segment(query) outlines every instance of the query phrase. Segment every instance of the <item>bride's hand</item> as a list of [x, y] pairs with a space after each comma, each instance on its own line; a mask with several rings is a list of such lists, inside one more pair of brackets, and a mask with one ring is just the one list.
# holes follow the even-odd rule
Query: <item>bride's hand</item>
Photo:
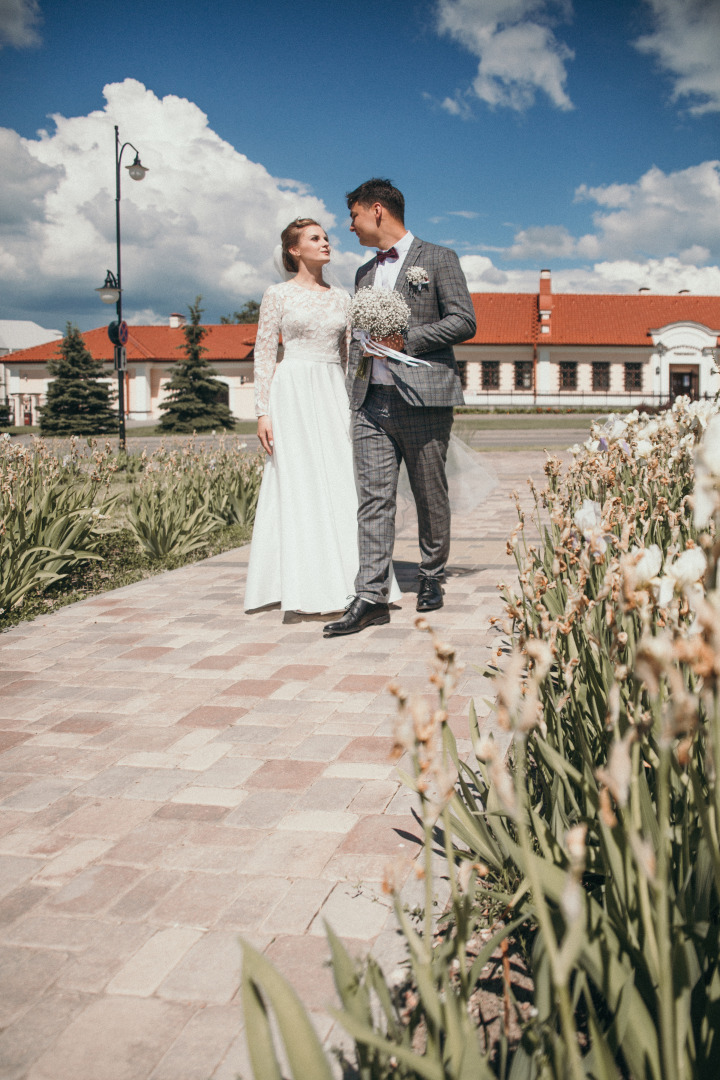
[[258, 418], [258, 437], [262, 446], [267, 453], [272, 455], [274, 446], [272, 426], [269, 415], [263, 415]]

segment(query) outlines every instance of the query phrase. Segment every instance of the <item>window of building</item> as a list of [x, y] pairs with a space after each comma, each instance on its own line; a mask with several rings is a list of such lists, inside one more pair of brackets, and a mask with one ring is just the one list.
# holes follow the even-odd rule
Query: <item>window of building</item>
[[532, 362], [528, 361], [516, 361], [514, 366], [515, 370], [515, 389], [521, 389], [523, 390], [532, 389], [533, 385], [533, 375]]
[[457, 364], [463, 390], [467, 389], [467, 361], [457, 361]]
[[624, 366], [624, 386], [626, 391], [642, 391], [642, 363], [626, 363]]
[[577, 389], [577, 362], [566, 361], [560, 363], [559, 370], [560, 390], [573, 391]]
[[483, 390], [499, 389], [500, 383], [500, 365], [498, 361], [482, 361], [481, 373], [482, 387]]
[[609, 391], [610, 387], [610, 366], [609, 362], [593, 362], [592, 367], [592, 387], [593, 391]]

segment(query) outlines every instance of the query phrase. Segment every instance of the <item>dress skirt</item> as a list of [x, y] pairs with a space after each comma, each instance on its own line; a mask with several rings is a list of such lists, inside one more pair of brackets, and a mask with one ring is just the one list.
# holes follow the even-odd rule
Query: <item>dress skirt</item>
[[[303, 612], [336, 612], [345, 608], [354, 594], [354, 582], [358, 567], [357, 500], [352, 457], [349, 406], [341, 363], [286, 356], [276, 369], [270, 389], [269, 412], [273, 430], [274, 452], [266, 461], [256, 515], [244, 605], [248, 611], [279, 602], [282, 609]], [[393, 600], [401, 595], [393, 579]]]

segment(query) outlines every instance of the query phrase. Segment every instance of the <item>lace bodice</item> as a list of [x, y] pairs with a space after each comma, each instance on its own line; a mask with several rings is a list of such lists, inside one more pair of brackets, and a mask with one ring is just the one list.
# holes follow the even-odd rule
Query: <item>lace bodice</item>
[[346, 369], [350, 335], [349, 314], [350, 296], [341, 289], [333, 287], [327, 290], [310, 290], [289, 281], [269, 287], [262, 298], [254, 357], [254, 379], [256, 416], [268, 414], [270, 388], [276, 365], [279, 337], [282, 333], [284, 351], [283, 364], [297, 360], [342, 364]]

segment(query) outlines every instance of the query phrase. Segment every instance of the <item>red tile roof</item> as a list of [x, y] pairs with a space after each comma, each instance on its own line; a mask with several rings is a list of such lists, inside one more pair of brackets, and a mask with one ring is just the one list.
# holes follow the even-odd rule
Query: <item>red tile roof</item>
[[[472, 296], [477, 322], [476, 335], [463, 344], [501, 345], [514, 344], [645, 346], [652, 344], [649, 332], [676, 322], [694, 322], [720, 334], [720, 296], [636, 294], [551, 294], [550, 334], [540, 333], [539, 295], [535, 293], [479, 293]], [[130, 326], [127, 350], [128, 360], [140, 362], [148, 360], [172, 361], [178, 359], [184, 340], [182, 328], [163, 326]], [[208, 361], [251, 360], [258, 324], [208, 325], [208, 333], [203, 340]], [[83, 333], [85, 344], [96, 359], [113, 360], [113, 350], [105, 327]], [[57, 354], [57, 341], [10, 354], [2, 359], [13, 363], [44, 362]]]
[[[171, 328], [167, 326], [130, 326], [127, 347], [127, 361], [177, 361], [181, 356], [181, 350], [185, 342], [182, 328]], [[223, 324], [207, 326], [208, 332], [201, 343], [208, 351], [202, 355], [211, 363], [228, 360], [251, 360], [258, 324]], [[81, 333], [85, 344], [95, 359], [113, 360], [114, 352], [105, 327]], [[44, 362], [58, 355], [58, 340], [46, 344], [8, 354], [3, 359], [13, 363]]]
[[539, 327], [538, 294], [509, 293], [505, 294], [481, 293], [472, 296], [477, 322], [476, 335], [464, 344], [531, 344], [535, 342], [560, 345], [618, 345], [640, 346], [651, 344], [649, 332], [677, 322], [694, 322], [720, 334], [720, 296], [633, 294], [552, 294], [552, 311], [550, 319], [550, 333], [542, 334]]

